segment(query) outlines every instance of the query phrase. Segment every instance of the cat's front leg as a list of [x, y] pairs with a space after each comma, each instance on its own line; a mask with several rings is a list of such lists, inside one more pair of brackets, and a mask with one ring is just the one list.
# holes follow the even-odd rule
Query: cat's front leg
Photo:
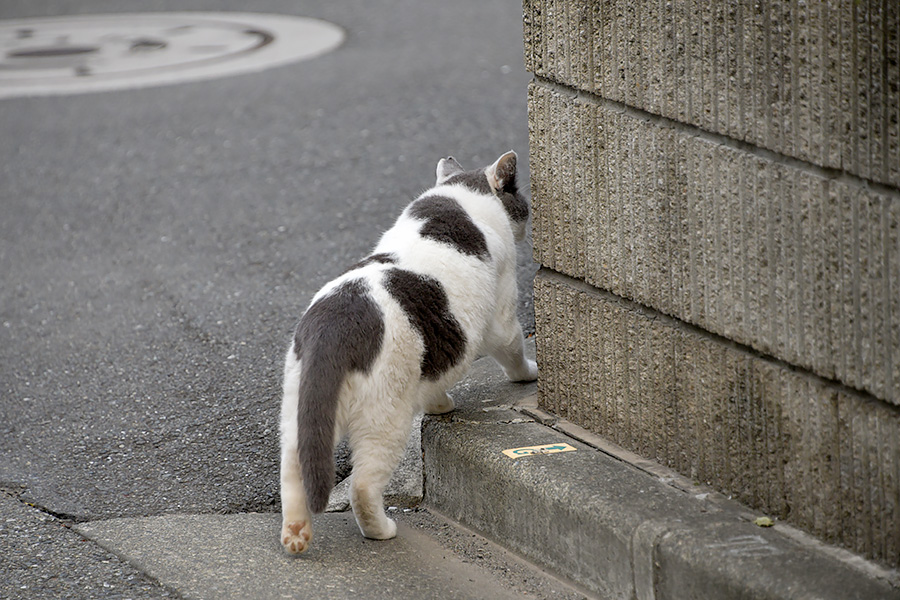
[[524, 383], [536, 381], [538, 377], [538, 367], [536, 361], [525, 358], [516, 369], [504, 369], [510, 381]]
[[494, 337], [497, 341], [489, 353], [501, 366], [511, 382], [528, 382], [535, 381], [538, 376], [538, 367], [535, 361], [527, 358], [525, 354], [524, 337], [517, 319], [513, 316], [500, 333]]

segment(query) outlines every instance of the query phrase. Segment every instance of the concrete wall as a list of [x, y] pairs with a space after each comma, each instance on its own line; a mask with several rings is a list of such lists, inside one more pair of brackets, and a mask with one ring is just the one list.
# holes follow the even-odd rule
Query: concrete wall
[[529, 96], [535, 258], [542, 266], [535, 283], [541, 401], [546, 408], [817, 535], [889, 564], [900, 564], [900, 111], [900, 3], [868, 1], [820, 2], [532, 1], [524, 1], [526, 67], [536, 75]]

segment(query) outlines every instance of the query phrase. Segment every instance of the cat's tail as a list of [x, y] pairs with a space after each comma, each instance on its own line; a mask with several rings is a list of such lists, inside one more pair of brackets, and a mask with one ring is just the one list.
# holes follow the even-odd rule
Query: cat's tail
[[314, 513], [322, 513], [327, 506], [331, 490], [334, 486], [335, 472], [333, 455], [335, 424], [338, 400], [343, 377], [337, 377], [313, 355], [301, 361], [298, 407], [298, 447], [304, 485], [310, 510]]
[[298, 450], [309, 508], [316, 514], [325, 510], [334, 483], [334, 461], [333, 454], [336, 419], [339, 397], [346, 377], [352, 372], [369, 372], [380, 350], [385, 328], [380, 307], [370, 298], [368, 284], [361, 279], [351, 279], [339, 285], [328, 294], [313, 303], [301, 319], [294, 341], [294, 347], [301, 362], [298, 404]]

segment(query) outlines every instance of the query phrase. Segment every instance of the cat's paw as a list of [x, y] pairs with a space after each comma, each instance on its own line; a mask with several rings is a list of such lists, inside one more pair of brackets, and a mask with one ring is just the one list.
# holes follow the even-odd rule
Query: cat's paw
[[507, 374], [511, 382], [531, 382], [537, 380], [538, 376], [538, 370], [537, 363], [532, 360], [526, 360], [524, 367], [513, 373], [507, 372]]
[[307, 520], [301, 520], [283, 524], [281, 537], [282, 545], [285, 551], [289, 554], [297, 555], [302, 553], [307, 549], [312, 537], [311, 523]]
[[366, 529], [361, 529], [363, 534], [366, 538], [378, 540], [388, 540], [396, 537], [397, 531], [397, 527], [396, 522], [392, 519], [386, 518], [384, 523], [381, 524], [377, 527], [370, 527]]
[[425, 407], [425, 413], [433, 415], [444, 414], [454, 410], [455, 406], [453, 399], [449, 394], [443, 394], [436, 399], [432, 399]]

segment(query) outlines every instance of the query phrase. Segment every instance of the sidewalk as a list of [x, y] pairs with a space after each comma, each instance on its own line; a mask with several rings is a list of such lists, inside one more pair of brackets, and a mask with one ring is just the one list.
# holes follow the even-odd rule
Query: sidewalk
[[398, 522], [398, 537], [385, 543], [362, 538], [351, 512], [327, 513], [315, 519], [315, 539], [309, 551], [296, 558], [283, 554], [277, 540], [281, 517], [277, 514], [183, 515], [108, 520], [78, 525], [78, 531], [139, 569], [182, 598], [275, 600], [284, 598], [351, 599], [444, 598], [464, 600], [487, 598], [504, 600], [553, 598], [575, 600], [584, 596], [481, 538], [423, 510], [399, 509], [392, 514]]

